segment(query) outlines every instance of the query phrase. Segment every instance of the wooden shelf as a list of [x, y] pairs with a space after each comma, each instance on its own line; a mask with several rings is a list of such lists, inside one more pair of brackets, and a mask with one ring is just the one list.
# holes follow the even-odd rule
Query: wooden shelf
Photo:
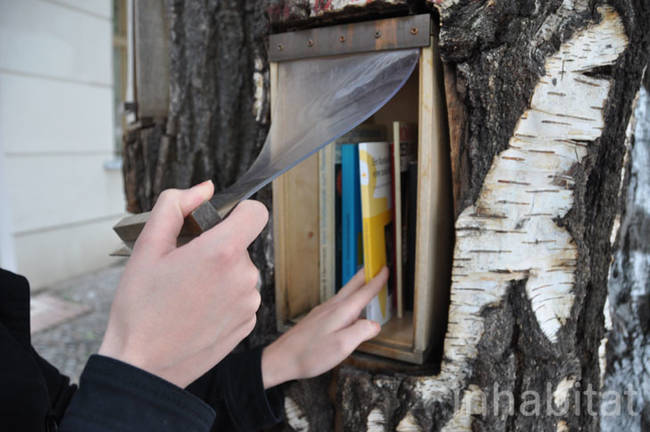
[[[402, 319], [395, 317], [382, 327], [382, 331], [376, 338], [361, 345], [359, 351], [365, 353], [416, 364], [423, 364], [432, 350], [439, 351], [446, 326], [453, 230], [452, 217], [451, 181], [446, 114], [444, 106], [443, 82], [436, 37], [432, 37], [430, 46], [421, 48], [419, 66], [400, 92], [370, 119], [369, 123], [391, 125], [393, 121], [404, 121], [418, 124], [418, 192], [416, 232], [414, 285], [413, 290], [413, 311], [406, 311]], [[319, 160], [316, 154], [273, 182], [273, 206], [276, 286], [276, 314], [278, 330], [284, 331], [294, 324], [312, 308], [332, 295], [331, 290], [322, 290], [320, 283]], [[277, 64], [271, 63], [271, 99], [283, 100], [277, 93], [278, 83]], [[272, 117], [282, 116], [282, 103], [275, 103]]]

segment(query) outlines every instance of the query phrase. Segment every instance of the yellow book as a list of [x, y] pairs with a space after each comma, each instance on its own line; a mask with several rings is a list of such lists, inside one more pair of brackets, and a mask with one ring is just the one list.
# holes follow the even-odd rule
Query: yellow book
[[[390, 151], [388, 142], [359, 143], [359, 158], [361, 193], [361, 203], [363, 234], [363, 249], [365, 280], [369, 282], [385, 266], [392, 253], [389, 249], [392, 245], [392, 208]], [[381, 290], [377, 296], [371, 300], [365, 311], [366, 318], [384, 324], [392, 318], [392, 294], [387, 284]]]

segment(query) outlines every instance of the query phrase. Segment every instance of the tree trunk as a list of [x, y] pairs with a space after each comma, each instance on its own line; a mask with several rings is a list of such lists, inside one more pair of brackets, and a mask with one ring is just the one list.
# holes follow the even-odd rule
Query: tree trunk
[[[647, 197], [649, 160], [637, 142], [632, 152], [628, 123], [647, 59], [650, 12], [641, 0], [615, 0], [606, 5], [586, 1], [448, 0], [429, 2], [400, 0], [358, 1], [270, 0], [266, 2], [217, 0], [200, 2], [167, 1], [170, 34], [170, 104], [167, 119], [141, 117], [125, 138], [125, 176], [129, 211], [149, 210], [162, 188], [185, 187], [211, 177], [218, 189], [227, 186], [251, 164], [268, 131], [268, 64], [263, 40], [268, 32], [378, 16], [430, 11], [441, 20], [440, 42], [445, 71], [456, 217], [456, 234], [448, 324], [442, 363], [411, 371], [388, 366], [372, 370], [359, 363], [342, 366], [335, 373], [285, 386], [287, 423], [278, 429], [299, 431], [428, 430], [599, 430], [647, 419], [648, 390], [636, 396], [635, 403], [646, 410], [622, 423], [597, 416], [602, 379], [606, 389], [620, 389], [629, 374], [645, 359], [647, 281], [636, 280], [638, 253], [647, 254], [647, 213], [642, 200]], [[247, 343], [257, 344], [274, 339], [272, 230], [267, 229], [252, 248], [252, 256], [264, 275], [263, 303], [257, 328]], [[609, 279], [613, 327], [606, 335], [604, 314], [610, 262], [615, 255], [615, 267]], [[260, 191], [257, 197], [270, 207], [270, 189]], [[649, 380], [641, 378], [630, 382], [641, 388]]]
[[[650, 330], [649, 310], [650, 292], [650, 247], [647, 242], [650, 237], [650, 208], [647, 201], [650, 196], [650, 97], [648, 92], [650, 84], [640, 90], [635, 116], [637, 125], [630, 124], [629, 156], [626, 175], [627, 189], [617, 242], [617, 248], [610, 271], [607, 315], [605, 320], [607, 331], [606, 352], [600, 352], [607, 367], [600, 370], [604, 375], [601, 425], [603, 430], [625, 430], [635, 432], [650, 430], [650, 375], [647, 369], [650, 359], [650, 346], [647, 341]], [[614, 408], [615, 395], [625, 395], [621, 402], [626, 408], [620, 416], [608, 415]], [[646, 71], [646, 78], [650, 80], [650, 74]]]

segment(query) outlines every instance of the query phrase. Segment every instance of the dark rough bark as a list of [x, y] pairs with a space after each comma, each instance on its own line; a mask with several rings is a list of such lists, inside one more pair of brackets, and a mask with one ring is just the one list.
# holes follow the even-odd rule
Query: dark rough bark
[[145, 187], [138, 181], [138, 192], [127, 188], [130, 210], [135, 212], [150, 209], [161, 190], [170, 187], [186, 187], [209, 178], [213, 179], [217, 190], [223, 189], [246, 170], [263, 144], [268, 127], [268, 66], [264, 44], [268, 26], [264, 12], [257, 2], [223, 1], [189, 2], [167, 0], [167, 8], [170, 25], [170, 100], [168, 119], [142, 119], [139, 129], [146, 130], [152, 127], [164, 131], [165, 143], [145, 153], [143, 142], [150, 136], [148, 131], [134, 144], [138, 133], [131, 134], [126, 143], [127, 161], [126, 175], [144, 170], [139, 164], [147, 164], [158, 169], [146, 172], [147, 180], [152, 184]]
[[[219, 190], [243, 173], [258, 152], [268, 128], [268, 80], [264, 38], [270, 27], [264, 12], [269, 10], [274, 30], [310, 26], [328, 21], [341, 21], [421, 11], [434, 4], [420, 1], [376, 2], [373, 6], [324, 10], [329, 3], [300, 0], [238, 1], [212, 1], [198, 2], [169, 1], [171, 35], [170, 106], [167, 122], [144, 122], [127, 135], [125, 154], [126, 189], [131, 211], [149, 210], [159, 192], [166, 187], [185, 187], [211, 177]], [[518, 409], [525, 391], [535, 390], [545, 401], [552, 391], [545, 384], [572, 375], [581, 389], [599, 388], [598, 348], [604, 334], [603, 309], [607, 293], [608, 269], [613, 251], [609, 239], [613, 221], [618, 211], [620, 174], [623, 165], [625, 132], [633, 100], [647, 59], [650, 10], [642, 1], [614, 0], [610, 3], [622, 17], [630, 44], [615, 65], [592, 72], [613, 81], [604, 114], [605, 128], [600, 138], [589, 145], [587, 157], [575, 168], [574, 205], [567, 215], [555, 222], [570, 233], [578, 250], [572, 316], [560, 332], [557, 343], [551, 344], [544, 336], [522, 288], [525, 281], [512, 281], [501, 303], [481, 311], [486, 328], [466, 377], [458, 378], [463, 389], [470, 383], [485, 392], [488, 416], [474, 416], [474, 430], [556, 430], [555, 416], [526, 417]], [[442, 24], [440, 39], [442, 56], [455, 77], [455, 88], [465, 120], [458, 142], [455, 178], [459, 211], [475, 203], [495, 156], [505, 149], [519, 119], [529, 106], [533, 90], [544, 70], [544, 61], [575, 33], [599, 18], [595, 2], [575, 1], [575, 9], [563, 9], [561, 0], [525, 0], [481, 1], [457, 0], [436, 5]], [[367, 430], [370, 412], [380, 412], [384, 430], [396, 429], [408, 414], [420, 430], [438, 430], [447, 424], [462, 402], [449, 393], [424, 398], [418, 386], [438, 373], [435, 365], [429, 365], [430, 372], [369, 371], [351, 365], [340, 368], [336, 374], [286, 386], [287, 393], [313, 431], [330, 431], [334, 424], [351, 431]], [[252, 248], [252, 255], [264, 278], [263, 301], [258, 327], [248, 343], [256, 344], [274, 338], [272, 239], [268, 228]], [[492, 415], [494, 384], [515, 395], [515, 412], [502, 418]], [[587, 399], [580, 399], [581, 416], [571, 412], [564, 418], [571, 429], [598, 430], [599, 417], [587, 415]], [[621, 323], [610, 336], [620, 349], [630, 341]], [[611, 300], [612, 306], [629, 303], [625, 294]], [[330, 376], [337, 384], [336, 398], [329, 397]], [[270, 206], [270, 190], [260, 192], [257, 197]], [[627, 249], [636, 236], [626, 230]], [[631, 258], [618, 256], [622, 270]], [[294, 430], [289, 424], [277, 430]]]
[[[170, 69], [170, 107], [166, 133], [171, 137], [167, 154], [160, 159], [168, 170], [161, 176], [169, 182], [162, 187], [187, 187], [208, 178], [213, 180], [217, 191], [225, 188], [246, 170], [256, 156], [264, 141], [268, 128], [268, 66], [264, 44], [267, 28], [264, 12], [256, 1], [215, 1], [201, 2], [169, 1], [171, 36]], [[259, 327], [266, 329], [273, 323], [273, 287], [271, 230], [269, 225], [251, 248], [251, 255], [262, 274], [264, 307], [260, 310]], [[271, 208], [270, 187], [258, 193], [256, 198]], [[256, 334], [251, 339], [256, 343], [259, 338]]]
[[141, 212], [149, 209], [153, 206], [154, 198], [163, 189], [160, 184], [162, 171], [166, 170], [164, 165], [158, 163], [158, 157], [161, 149], [168, 145], [168, 138], [164, 136], [164, 125], [150, 120], [136, 122], [130, 126], [124, 137], [123, 169], [125, 180], [125, 193], [127, 200], [127, 210], [133, 212]]
[[[139, 212], [150, 210], [161, 191], [169, 187], [185, 188], [211, 178], [217, 191], [229, 185], [248, 168], [261, 148], [267, 133], [269, 116], [268, 89], [268, 65], [264, 44], [268, 29], [268, 22], [263, 8], [255, 1], [221, 1], [189, 2], [168, 0], [166, 4], [170, 28], [170, 102], [168, 119], [141, 118], [125, 136], [124, 163], [125, 186], [128, 211]], [[272, 242], [270, 236], [272, 230], [270, 224], [250, 249], [251, 257], [261, 271], [263, 282], [263, 303], [258, 319], [260, 329], [270, 329], [274, 324]], [[271, 207], [270, 187], [258, 192], [255, 198]], [[251, 338], [251, 343], [258, 344], [269, 339], [266, 331], [257, 331]]]
[[[175, 138], [176, 151], [171, 159], [174, 179], [183, 187], [209, 177], [214, 178], [217, 189], [223, 188], [244, 172], [261, 147], [266, 135], [266, 122], [258, 123], [254, 112], [255, 94], [254, 72], [265, 74], [266, 52], [263, 44], [266, 31], [263, 14], [254, 2], [234, 1], [183, 2], [173, 1], [170, 8], [171, 32], [171, 99], [167, 133]], [[260, 113], [259, 118], [265, 120], [266, 113]]]
[[334, 2], [330, 0], [268, 0], [267, 12], [271, 23], [273, 32], [280, 32], [303, 28], [360, 20], [376, 19], [384, 17], [417, 13], [427, 10], [424, 0], [367, 0]]
[[[644, 431], [650, 429], [650, 375], [646, 367], [650, 361], [650, 288], [650, 215], [648, 211], [648, 196], [650, 192], [650, 177], [647, 170], [650, 165], [650, 100], [647, 90], [642, 89], [636, 112], [636, 127], [629, 160], [627, 193], [623, 197], [626, 203], [619, 233], [619, 249], [614, 256], [609, 283], [609, 309], [611, 317], [611, 328], [607, 334], [608, 341], [606, 362], [607, 366], [603, 391], [624, 395], [621, 401], [623, 412], [619, 416], [608, 415], [604, 405], [601, 421], [604, 430], [626, 430], [631, 432]], [[604, 397], [604, 402], [610, 398]]]

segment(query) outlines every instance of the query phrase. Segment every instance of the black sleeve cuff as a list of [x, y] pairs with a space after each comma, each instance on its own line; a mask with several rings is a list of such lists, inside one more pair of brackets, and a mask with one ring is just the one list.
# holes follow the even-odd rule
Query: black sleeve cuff
[[270, 427], [282, 420], [282, 410], [283, 396], [280, 388], [277, 387], [264, 391], [261, 362], [263, 346], [255, 349], [229, 355], [204, 375], [188, 387], [189, 391], [205, 400], [218, 411], [221, 406], [227, 411], [230, 422], [239, 432], [251, 432]]
[[210, 430], [215, 417], [214, 410], [198, 398], [169, 382], [138, 368], [109, 357], [93, 355], [89, 360], [80, 378], [80, 386], [73, 398], [61, 424], [61, 431], [135, 431], [141, 432], [152, 431], [162, 432], [171, 431], [206, 432]]
[[282, 420], [281, 414], [282, 396], [279, 386], [265, 391], [263, 383], [261, 360], [263, 347], [259, 347], [250, 351], [233, 354], [227, 357], [223, 362], [222, 373], [227, 374], [223, 379], [226, 404], [232, 420], [241, 432], [255, 431], [266, 428], [276, 424]]

